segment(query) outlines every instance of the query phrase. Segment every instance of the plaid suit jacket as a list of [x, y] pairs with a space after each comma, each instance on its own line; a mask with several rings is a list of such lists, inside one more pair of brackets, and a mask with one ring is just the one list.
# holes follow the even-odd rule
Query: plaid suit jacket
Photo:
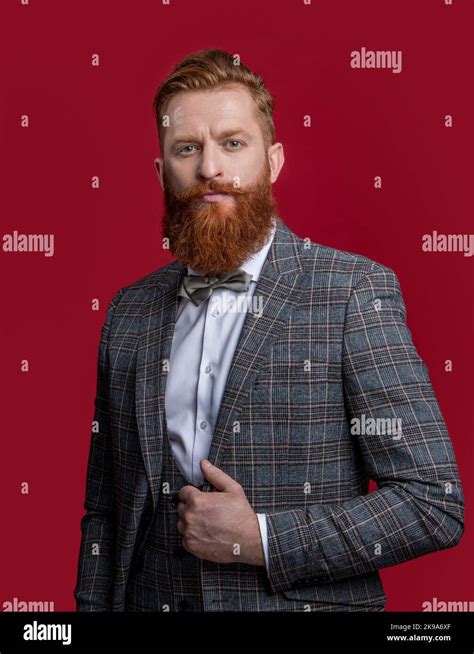
[[[242, 484], [253, 510], [267, 514], [269, 557], [269, 572], [262, 566], [216, 563], [202, 560], [203, 592], [224, 594], [236, 610], [263, 610], [274, 597], [283, 599], [351, 607], [374, 606], [381, 611], [386, 600], [377, 570], [457, 544], [463, 533], [463, 495], [452, 445], [425, 367], [413, 344], [397, 277], [392, 270], [369, 259], [300, 239], [278, 217], [276, 233], [254, 292], [263, 296], [263, 313], [247, 313], [229, 372], [208, 458]], [[77, 582], [74, 593], [79, 611], [124, 611], [127, 581], [145, 539], [160, 491], [166, 373], [178, 305], [177, 291], [187, 268], [176, 260], [117, 293], [110, 304], [100, 340], [94, 428], [91, 437]], [[402, 434], [379, 428], [387, 418], [400, 421]], [[370, 478], [376, 482], [377, 491], [367, 493]], [[203, 490], [212, 490], [206, 481]]]

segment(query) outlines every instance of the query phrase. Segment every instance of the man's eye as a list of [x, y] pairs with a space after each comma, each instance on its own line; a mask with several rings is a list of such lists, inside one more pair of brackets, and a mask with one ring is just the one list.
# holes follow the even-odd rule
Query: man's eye
[[[180, 148], [177, 152], [177, 154], [182, 155], [190, 154], [192, 153], [192, 149], [196, 147], [197, 146], [192, 145], [188, 145]], [[229, 144], [230, 144], [230, 149], [236, 149], [234, 150], [240, 149], [240, 147], [238, 147], [244, 145], [241, 141], [233, 139], [229, 140], [228, 140], [224, 143]]]
[[190, 153], [190, 150], [188, 150], [186, 151], [187, 148], [192, 148], [196, 146], [190, 145], [187, 146], [184, 146], [184, 147], [178, 150], [178, 154], [182, 154], [180, 153], [186, 154]]

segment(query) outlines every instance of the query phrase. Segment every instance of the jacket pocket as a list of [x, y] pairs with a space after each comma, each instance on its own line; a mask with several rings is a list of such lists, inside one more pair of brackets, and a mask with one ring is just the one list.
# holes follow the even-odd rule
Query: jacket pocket
[[325, 604], [346, 605], [349, 607], [354, 606], [383, 607], [387, 600], [381, 582], [379, 574], [376, 572], [365, 575], [332, 582], [320, 583], [313, 586], [304, 586], [280, 591], [287, 599], [305, 602], [313, 602]]

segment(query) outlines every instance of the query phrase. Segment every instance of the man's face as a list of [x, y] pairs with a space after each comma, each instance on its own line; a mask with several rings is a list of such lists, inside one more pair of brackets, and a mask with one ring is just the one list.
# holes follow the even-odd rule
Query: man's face
[[[284, 161], [282, 144], [276, 143], [266, 149], [261, 125], [256, 117], [254, 101], [245, 86], [239, 85], [231, 88], [184, 92], [173, 97], [165, 111], [171, 125], [163, 129], [163, 159], [156, 159], [157, 170], [165, 193], [165, 213], [163, 217], [163, 233], [169, 238], [171, 251], [177, 259], [204, 275], [221, 275], [237, 268], [252, 254], [258, 251], [266, 241], [275, 209], [272, 187], [278, 176]], [[216, 194], [206, 195], [210, 190]]]

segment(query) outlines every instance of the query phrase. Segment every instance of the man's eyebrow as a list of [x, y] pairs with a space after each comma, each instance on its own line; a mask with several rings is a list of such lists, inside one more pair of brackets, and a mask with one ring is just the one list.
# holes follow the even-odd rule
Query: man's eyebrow
[[[235, 129], [229, 129], [222, 132], [217, 136], [218, 141], [219, 140], [233, 136], [241, 135], [249, 139], [253, 139], [249, 132], [241, 128], [237, 128]], [[185, 135], [177, 135], [172, 141], [171, 145], [174, 146], [182, 142], [194, 142], [198, 140], [195, 136], [191, 135], [183, 134]]]

